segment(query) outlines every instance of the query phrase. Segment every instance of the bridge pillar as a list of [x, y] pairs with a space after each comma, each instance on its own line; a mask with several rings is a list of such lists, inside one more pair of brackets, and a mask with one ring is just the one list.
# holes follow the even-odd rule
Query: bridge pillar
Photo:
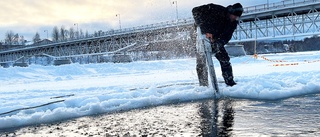
[[55, 61], [54, 59], [54, 64], [53, 65], [57, 66], [61, 65], [70, 64], [72, 63], [70, 59], [56, 59]]
[[17, 62], [13, 64], [13, 67], [28, 67], [28, 63], [22, 62]]
[[0, 66], [4, 68], [6, 68], [10, 67], [10, 64], [8, 63], [0, 63]]
[[245, 56], [246, 54], [246, 53], [244, 49], [243, 45], [229, 45], [225, 46], [225, 48], [226, 50], [230, 56]]
[[106, 62], [121, 63], [128, 63], [133, 61], [133, 60], [130, 55], [124, 54], [115, 54], [113, 55], [105, 55], [101, 58], [101, 62]]

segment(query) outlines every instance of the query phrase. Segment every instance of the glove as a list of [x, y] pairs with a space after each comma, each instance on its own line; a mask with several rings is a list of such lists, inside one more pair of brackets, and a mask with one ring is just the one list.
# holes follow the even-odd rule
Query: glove
[[215, 53], [219, 53], [220, 52], [220, 48], [224, 47], [224, 46], [220, 41], [216, 41], [212, 43], [211, 42], [212, 52]]

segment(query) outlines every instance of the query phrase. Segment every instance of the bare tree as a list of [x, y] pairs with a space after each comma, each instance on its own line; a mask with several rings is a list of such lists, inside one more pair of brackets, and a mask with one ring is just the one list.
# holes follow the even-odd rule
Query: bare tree
[[35, 43], [41, 41], [41, 40], [40, 36], [38, 32], [36, 32], [35, 36], [33, 38], [33, 42]]
[[61, 26], [60, 31], [60, 40], [62, 41], [66, 40], [66, 35], [64, 26]]
[[58, 41], [59, 39], [59, 31], [57, 26], [56, 25], [53, 29], [52, 34], [52, 40], [54, 41]]
[[20, 36], [19, 42], [20, 40], [20, 45], [25, 45], [26, 40], [25, 42], [24, 36]]
[[19, 38], [20, 38], [18, 33], [17, 33], [14, 35], [13, 42], [14, 45], [19, 45]]
[[75, 32], [72, 26], [69, 30], [69, 37], [70, 39], [74, 39], [75, 37]]
[[70, 34], [69, 30], [65, 29], [65, 34], [64, 32], [65, 36], [65, 40], [67, 40], [70, 36]]
[[88, 38], [89, 36], [89, 34], [87, 30], [86, 29], [85, 37]]
[[5, 44], [10, 45], [12, 45], [14, 40], [14, 32], [10, 30], [11, 31], [7, 31], [5, 35]]
[[80, 33], [79, 37], [81, 38], [85, 37], [84, 36], [82, 29], [80, 29]]

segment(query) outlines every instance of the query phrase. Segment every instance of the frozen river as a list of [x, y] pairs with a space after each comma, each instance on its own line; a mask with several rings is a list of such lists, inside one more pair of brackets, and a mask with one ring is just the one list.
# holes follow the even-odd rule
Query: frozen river
[[[273, 136], [296, 136], [319, 136], [319, 112], [320, 75], [320, 52], [301, 52], [299, 53], [289, 53], [260, 55], [256, 60], [252, 56], [236, 57], [231, 59], [234, 70], [235, 79], [238, 84], [232, 87], [228, 87], [223, 83], [218, 83], [221, 92], [213, 102], [214, 95], [211, 88], [198, 86], [194, 58], [156, 61], [142, 61], [123, 64], [104, 63], [98, 64], [73, 64], [61, 66], [46, 66], [32, 65], [26, 68], [0, 68], [0, 127], [1, 135], [19, 133], [31, 134], [39, 132], [56, 134], [82, 132], [82, 128], [88, 128], [87, 132], [115, 135], [115, 133], [123, 135], [127, 133], [131, 135], [153, 134], [176, 135], [224, 134], [236, 136], [258, 136], [262, 135]], [[218, 81], [222, 80], [219, 64], [214, 59]], [[27, 129], [34, 126], [48, 123], [40, 130]], [[82, 120], [86, 125], [72, 124], [72, 121], [79, 124], [78, 120]], [[70, 120], [71, 124], [67, 121], [63, 127], [61, 121]], [[27, 127], [14, 131], [10, 131], [18, 127]], [[60, 125], [50, 124], [60, 122]], [[90, 130], [90, 126], [95, 128]]]

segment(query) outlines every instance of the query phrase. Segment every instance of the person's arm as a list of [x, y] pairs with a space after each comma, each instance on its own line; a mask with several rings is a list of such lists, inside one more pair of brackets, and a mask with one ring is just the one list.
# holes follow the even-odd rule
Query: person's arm
[[194, 7], [192, 11], [195, 22], [195, 25], [200, 27], [203, 34], [206, 34], [206, 37], [212, 40], [213, 41], [215, 37], [214, 34], [215, 36], [218, 32], [219, 28], [221, 25], [221, 21], [224, 17], [225, 7], [224, 7], [220, 5], [212, 4], [211, 2], [211, 4], [199, 6], [200, 7]]
[[222, 45], [224, 45], [228, 43], [232, 37], [233, 34], [237, 26], [237, 23], [235, 23], [231, 25], [229, 29], [228, 29], [223, 33], [222, 33], [218, 39], [215, 41]]
[[192, 10], [193, 17], [195, 21], [195, 25], [200, 27], [202, 32], [203, 33], [207, 32], [208, 28], [209, 27], [205, 24], [209, 24], [206, 22], [208, 21], [208, 17], [207, 17], [209, 13], [210, 5], [209, 3], [208, 5], [204, 5], [196, 7], [195, 6]]

